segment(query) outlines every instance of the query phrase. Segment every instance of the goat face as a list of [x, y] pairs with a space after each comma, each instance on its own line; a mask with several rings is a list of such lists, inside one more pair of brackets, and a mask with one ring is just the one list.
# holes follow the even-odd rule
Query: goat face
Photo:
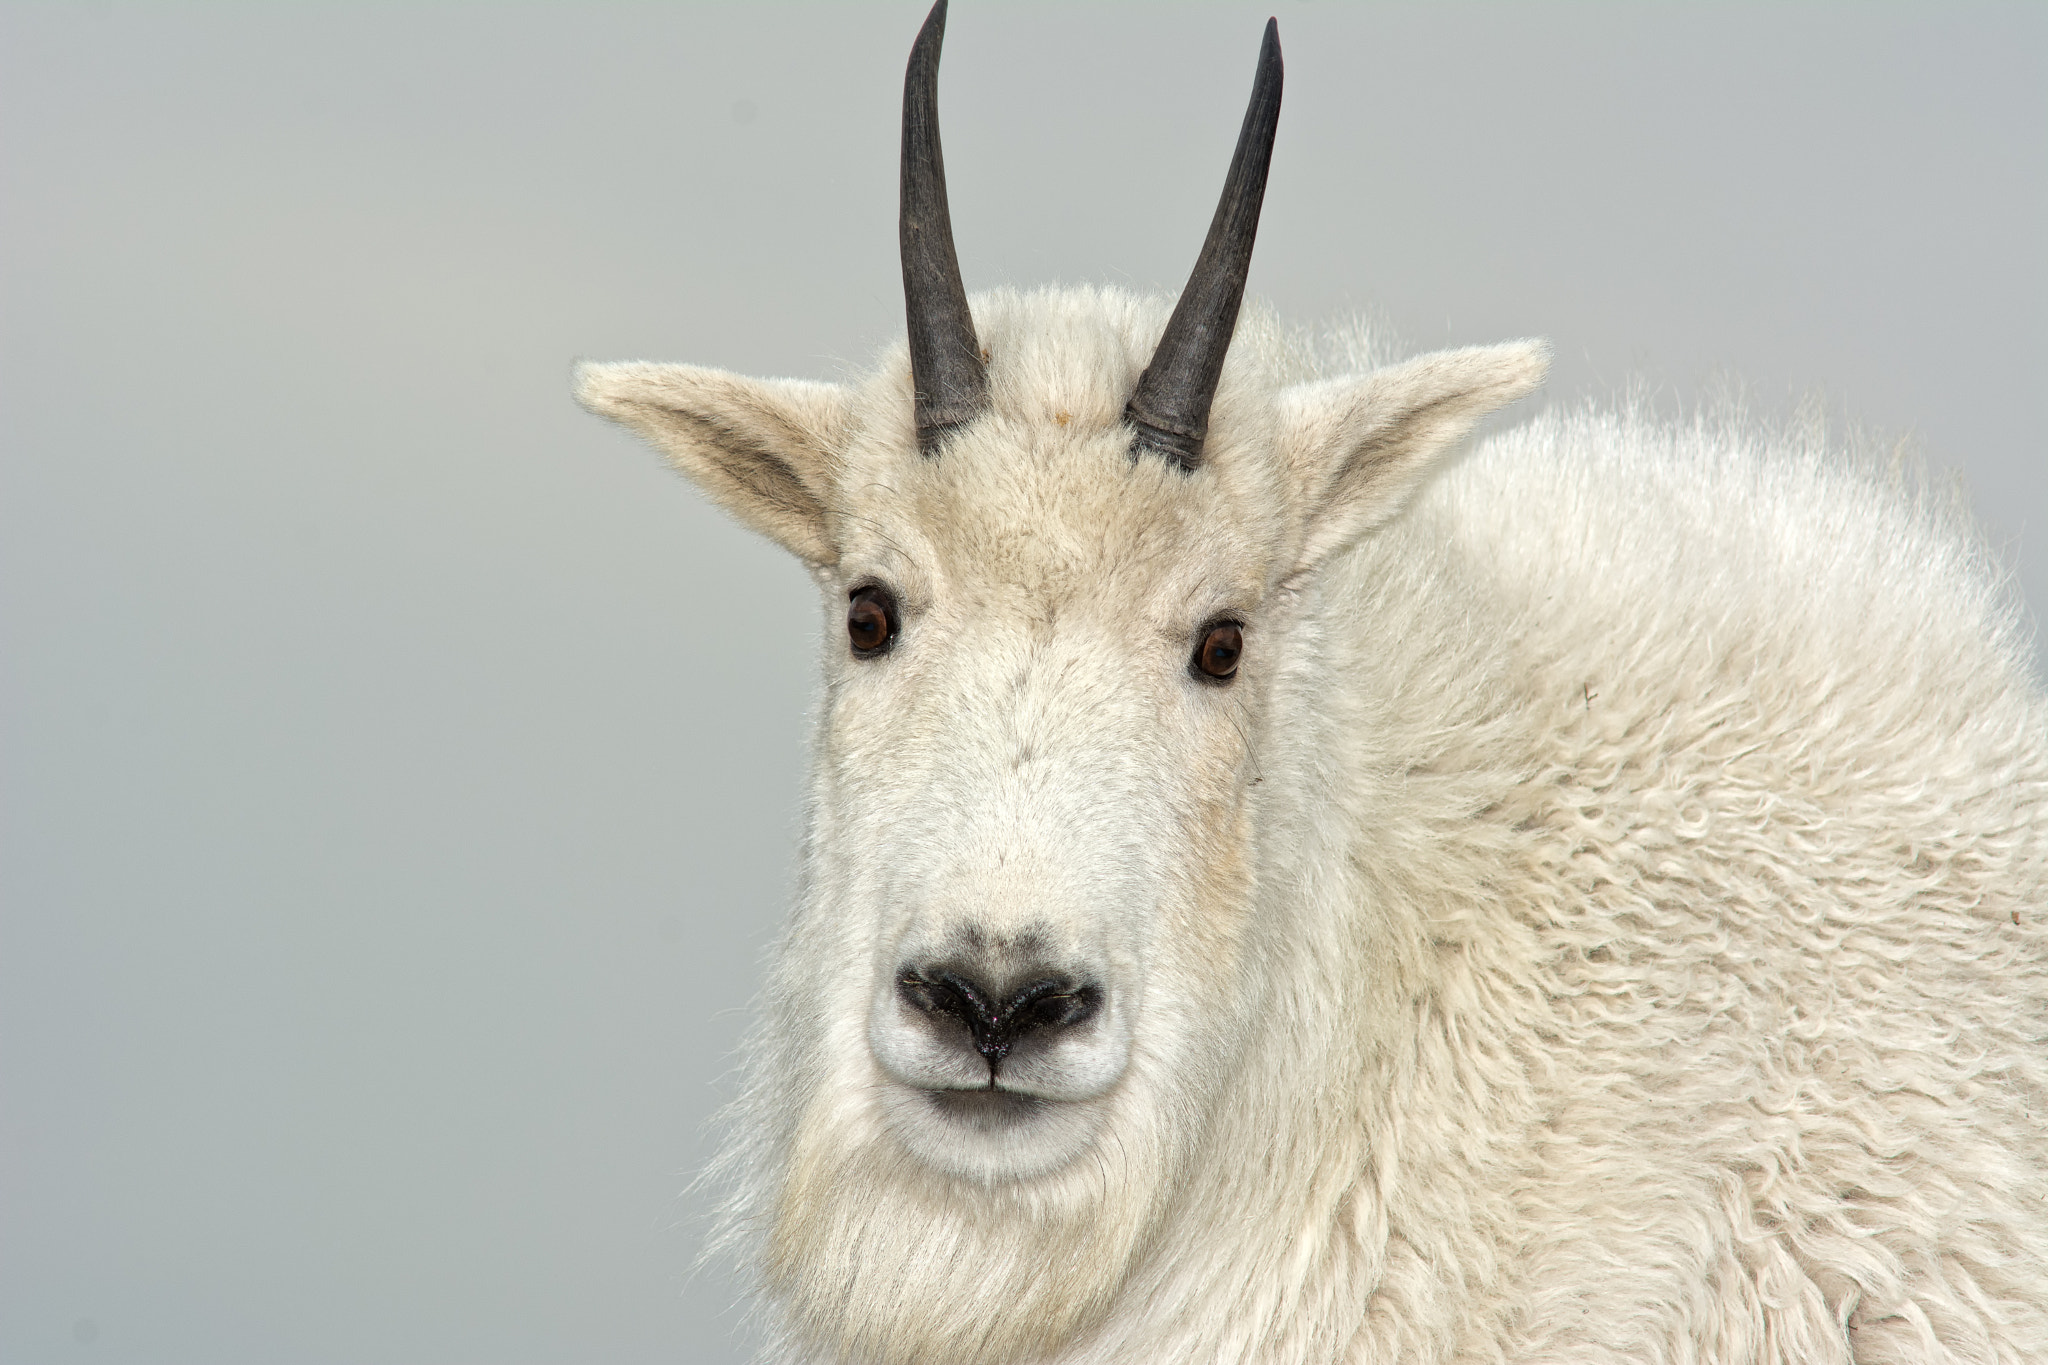
[[[798, 1323], [857, 1354], [1003, 1357], [1063, 1338], [1110, 1293], [1170, 1196], [1242, 1045], [1264, 1017], [1263, 932], [1249, 912], [1285, 890], [1257, 888], [1263, 816], [1277, 800], [1260, 764], [1319, 572], [1400, 505], [1434, 456], [1484, 414], [1539, 382], [1544, 353], [1532, 343], [1441, 354], [1364, 376], [1291, 386], [1255, 358], [1290, 352], [1271, 338], [1231, 351], [1196, 468], [1134, 450], [1123, 406], [1164, 324], [1164, 306], [1100, 290], [984, 295], [973, 319], [988, 353], [986, 408], [925, 454], [912, 420], [910, 362], [901, 347], [860, 387], [748, 380], [713, 370], [640, 364], [586, 367], [583, 401], [645, 434], [717, 501], [806, 560], [823, 595], [824, 675], [802, 903], [778, 960], [749, 1090], [754, 1203], [769, 1230], [768, 1271]], [[993, 1275], [1010, 1287], [997, 1305], [972, 1282]]]
[[[1238, 1008], [1239, 909], [1247, 902], [1255, 744], [1270, 667], [1260, 652], [1277, 548], [1288, 539], [1271, 514], [1282, 501], [1268, 459], [1227, 460], [1190, 475], [1158, 458], [1135, 460], [1119, 414], [1133, 365], [1109, 328], [1073, 326], [1014, 336], [989, 318], [995, 408], [928, 460], [877, 421], [850, 445], [839, 497], [836, 563], [823, 573], [828, 684], [819, 755], [817, 891], [842, 929], [831, 957], [845, 1018], [864, 1022], [839, 1081], [873, 1096], [889, 1138], [930, 1168], [981, 1182], [1030, 1178], [1074, 1160], [1161, 1067], [1184, 1073]], [[1228, 626], [1242, 634], [1242, 659], [1225, 669], [1218, 640]]]

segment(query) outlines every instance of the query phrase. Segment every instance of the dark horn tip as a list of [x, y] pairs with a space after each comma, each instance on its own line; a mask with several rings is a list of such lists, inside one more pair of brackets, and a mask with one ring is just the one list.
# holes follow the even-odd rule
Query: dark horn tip
[[947, 0], [936, 0], [914, 39], [907, 71], [914, 79], [921, 62], [936, 68], [945, 33], [947, 14]]

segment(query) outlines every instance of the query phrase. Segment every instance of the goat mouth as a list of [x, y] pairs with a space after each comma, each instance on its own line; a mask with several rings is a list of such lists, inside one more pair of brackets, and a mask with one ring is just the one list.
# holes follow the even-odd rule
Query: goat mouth
[[1040, 1097], [1006, 1089], [985, 1087], [973, 1089], [939, 1089], [926, 1092], [927, 1099], [934, 1111], [946, 1118], [983, 1131], [1000, 1131], [1024, 1125], [1043, 1114], [1054, 1102]]
[[1031, 1088], [1012, 1089], [1000, 1078], [995, 1086], [901, 1084], [882, 1088], [882, 1113], [907, 1154], [939, 1172], [983, 1183], [1033, 1179], [1062, 1167], [1088, 1149], [1108, 1116], [1101, 1104], [1033, 1093]]

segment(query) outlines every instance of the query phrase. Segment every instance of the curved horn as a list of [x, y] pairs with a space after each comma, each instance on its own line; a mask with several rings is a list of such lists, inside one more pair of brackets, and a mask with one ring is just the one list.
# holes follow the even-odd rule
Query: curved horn
[[919, 448], [926, 457], [935, 456], [947, 432], [973, 419], [986, 404], [987, 381], [953, 243], [937, 114], [936, 82], [948, 0], [937, 0], [914, 43], [906, 71], [903, 111], [899, 232]]
[[1132, 452], [1155, 451], [1190, 472], [1200, 465], [1213, 397], [1241, 303], [1263, 199], [1282, 92], [1282, 64], [1275, 20], [1269, 19], [1262, 43], [1255, 82], [1226, 183], [1200, 255], [1151, 360], [1126, 407], [1125, 418], [1135, 429]]

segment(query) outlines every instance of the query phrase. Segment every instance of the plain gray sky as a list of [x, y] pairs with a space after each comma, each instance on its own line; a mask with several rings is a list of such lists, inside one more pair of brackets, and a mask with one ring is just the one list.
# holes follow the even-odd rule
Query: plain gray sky
[[[789, 889], [816, 621], [802, 574], [726, 523], [623, 434], [581, 414], [566, 389], [573, 357], [688, 359], [758, 373], [835, 377], [900, 329], [893, 164], [901, 70], [922, 6], [16, 5], [0, 8], [0, 1356], [11, 1363], [728, 1361], [742, 1350], [727, 1286], [715, 1275], [682, 1286], [699, 1239], [682, 1191]], [[1744, 381], [1762, 411], [1808, 397], [1963, 470], [1996, 542], [2037, 604], [2048, 603], [2048, 7], [1305, 4], [1303, 1], [1080, 7], [960, 0], [941, 87], [954, 215], [968, 285], [1094, 280], [1177, 287], [1202, 234], [1240, 118], [1261, 24], [1277, 2], [1288, 91], [1252, 287], [1287, 315], [1311, 323], [1366, 310], [1420, 348], [1546, 334], [1557, 350], [1551, 402], [1635, 385], [1676, 406]]]

